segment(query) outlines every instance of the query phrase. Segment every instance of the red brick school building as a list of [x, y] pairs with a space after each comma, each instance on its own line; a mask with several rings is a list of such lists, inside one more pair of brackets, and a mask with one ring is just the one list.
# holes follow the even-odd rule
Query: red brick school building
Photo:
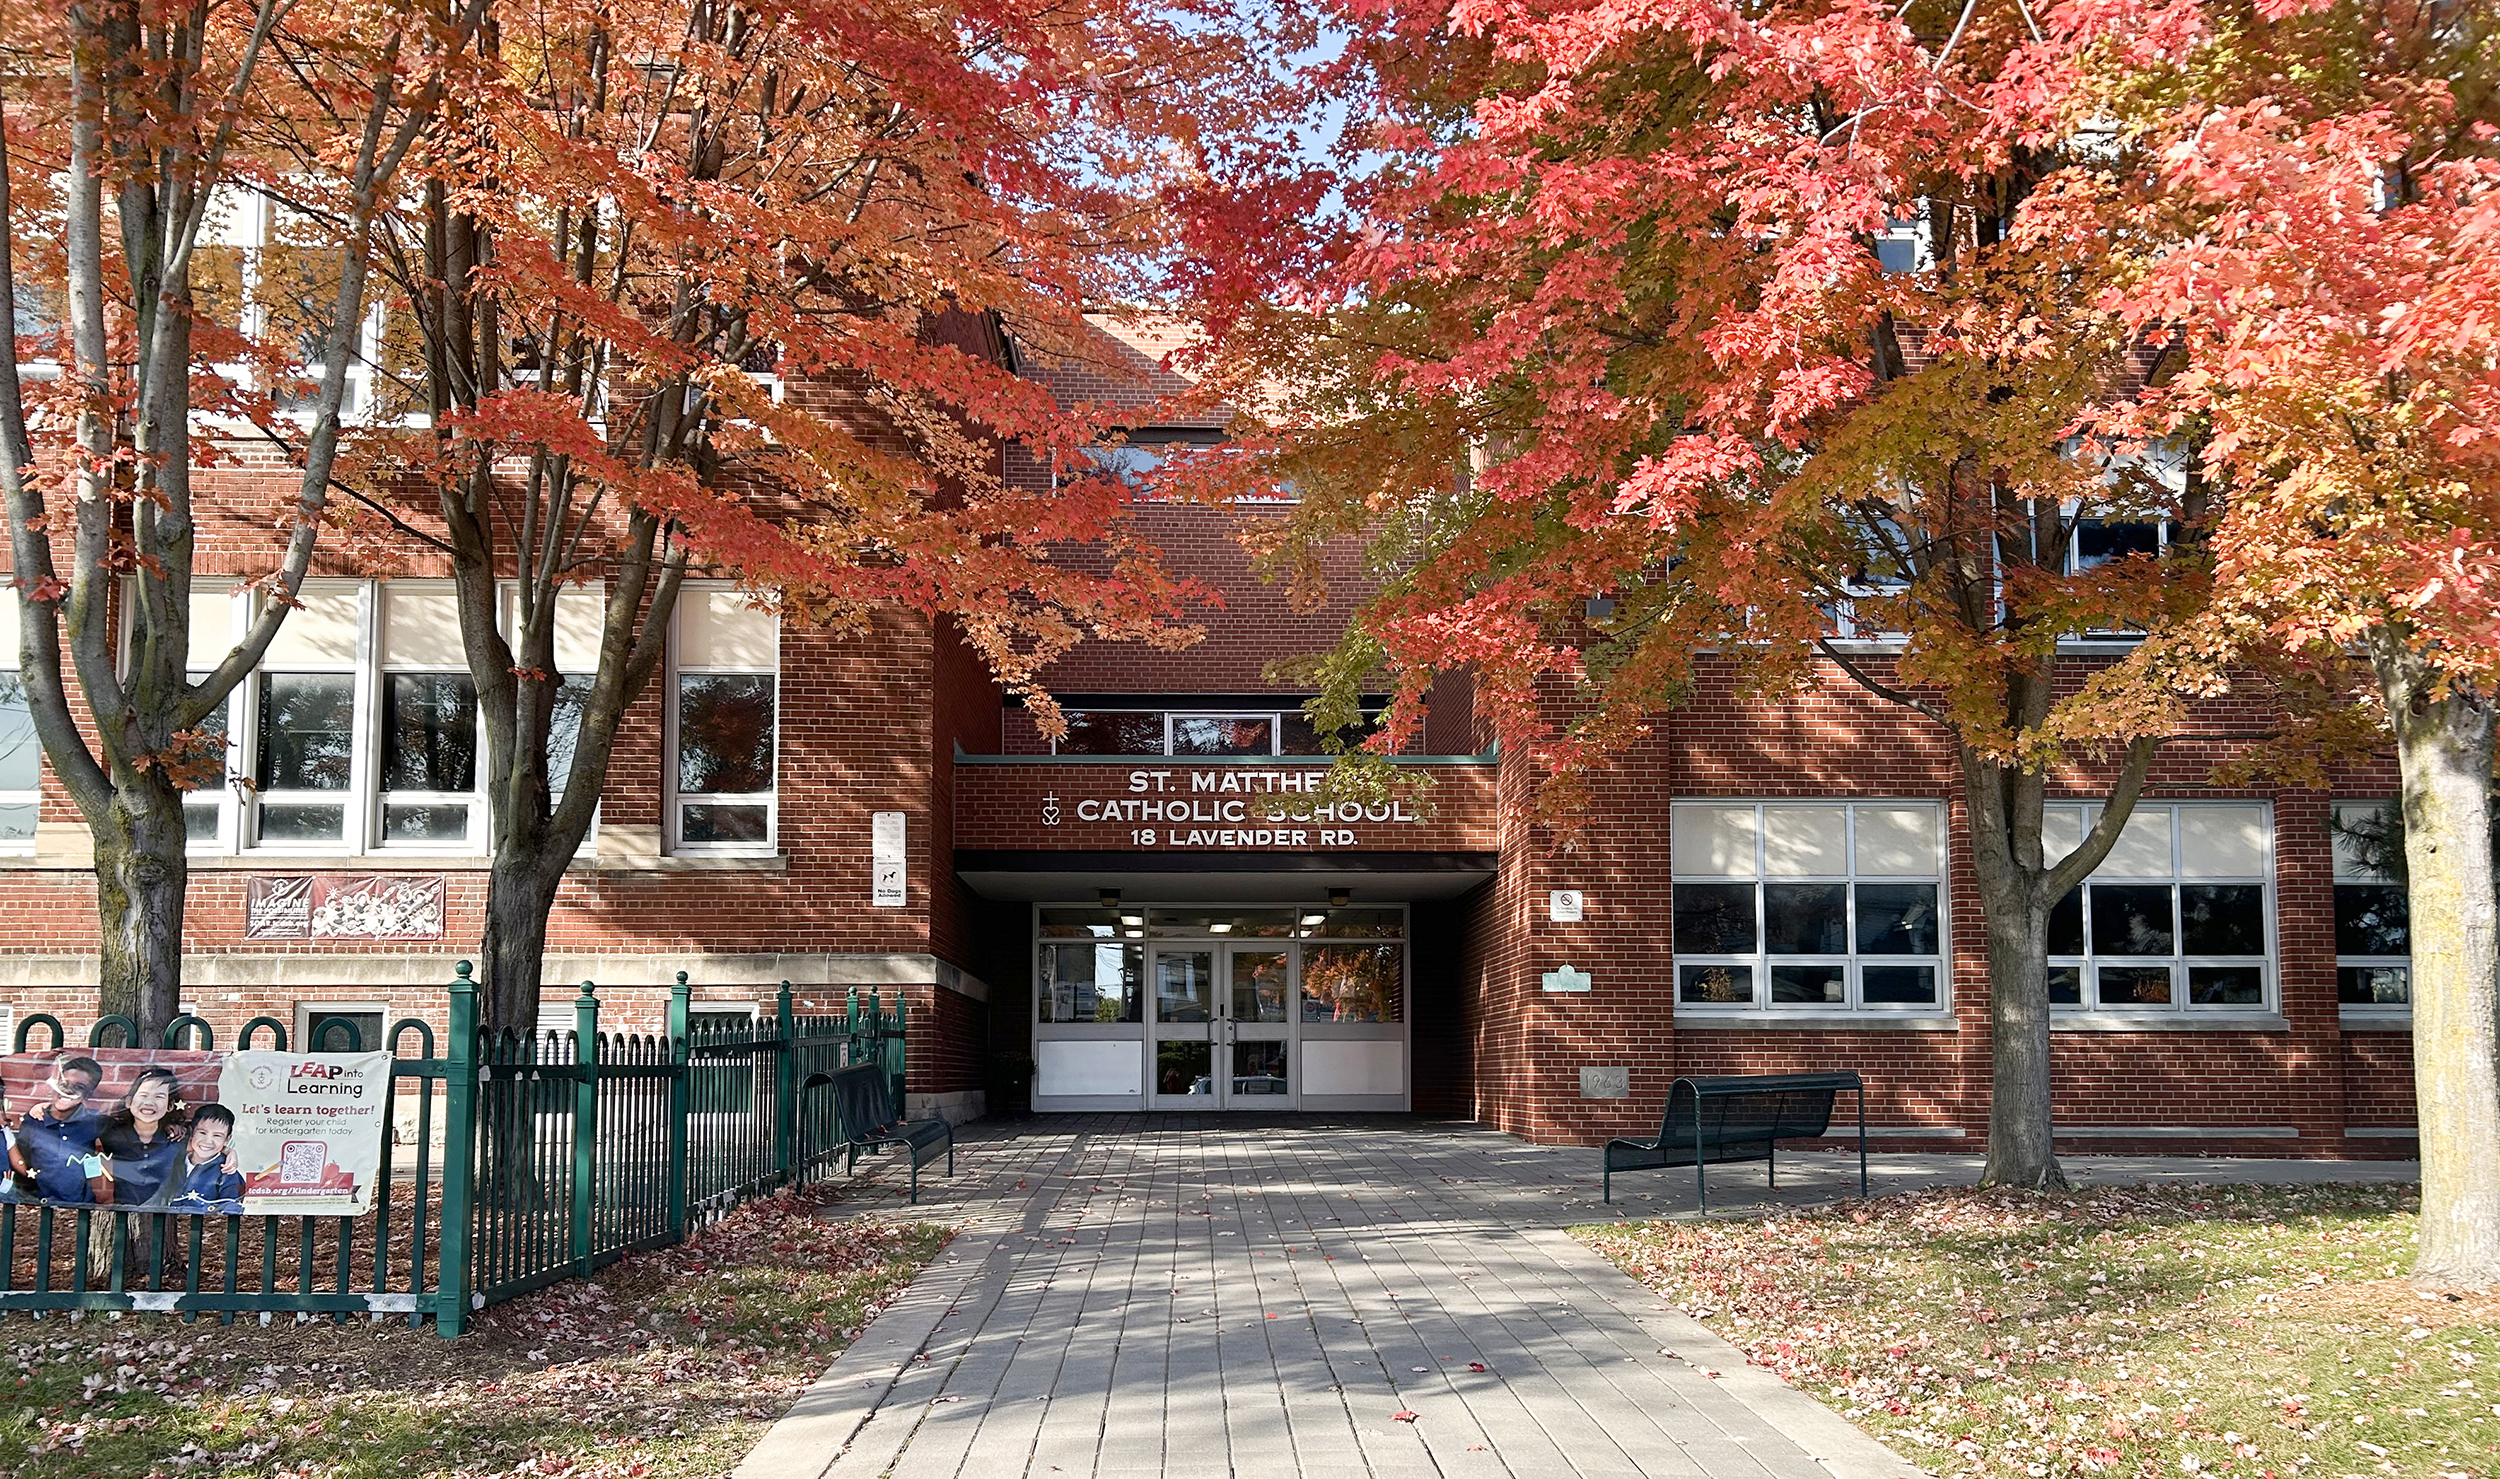
[[[1397, 763], [1431, 785], [1401, 802], [1333, 805], [1314, 794], [1329, 757], [1270, 661], [1328, 645], [1360, 588], [1349, 556], [1327, 611], [1301, 614], [1252, 573], [1236, 531], [1277, 511], [1149, 505], [1140, 518], [1174, 565], [1225, 595], [1190, 649], [1083, 648], [1046, 675], [1073, 722], [1054, 747], [949, 629], [895, 616], [864, 638], [783, 625], [724, 585], [688, 587], [663, 672], [629, 718], [595, 829], [557, 905], [547, 968], [549, 1023], [571, 1026], [571, 982], [596, 981], [610, 1022], [654, 1028], [676, 972], [691, 975], [700, 1013], [751, 1014], [787, 979], [803, 1003], [873, 992], [909, 1003], [912, 1106], [970, 1119], [1029, 1081], [1033, 1111], [1381, 1110], [1478, 1119], [1538, 1140], [1583, 1141], [1652, 1127], [1678, 1074], [1848, 1067], [1865, 1073], [1877, 1143], [1894, 1149], [1979, 1149], [1990, 1081], [1986, 966], [1952, 750], [1943, 733], [1845, 683], [1771, 707], [1704, 690], [1598, 781], [1586, 831], [1567, 848], [1524, 819], [1531, 762], [1494, 749], [1461, 681], [1437, 687], [1420, 749]], [[2061, 1148], [2333, 1157], [2413, 1153], [2402, 897], [2336, 847], [2331, 809], [2377, 803], [2395, 789], [2391, 767], [2321, 790], [2214, 790], [2206, 777], [2267, 715], [2225, 703], [2166, 751], [2115, 852], [2054, 925], [2055, 1091]], [[330, 1019], [439, 1018], [453, 961], [475, 950], [485, 890], [482, 751], [447, 582], [418, 561], [390, 579], [321, 575], [228, 711], [230, 786], [194, 800], [185, 1004], [220, 1029], [267, 1014], [299, 1037]], [[96, 904], [84, 828], [43, 772], [21, 699], [0, 702], [0, 1002], [82, 1024], [94, 1016]], [[220, 471], [237, 516], [203, 540], [203, 571], [262, 571], [274, 540], [248, 468]], [[1157, 373], [1143, 352], [1106, 343], [1102, 364], [1060, 373], [1063, 393], [1146, 392]], [[199, 666], [223, 654], [250, 608], [210, 576], [194, 602]], [[2057, 796], [2051, 836], [2080, 837], [2097, 791], [2079, 770]], [[1137, 445], [1219, 435], [1213, 424], [1130, 428]], [[567, 649], [587, 662], [598, 603], [586, 599]]]

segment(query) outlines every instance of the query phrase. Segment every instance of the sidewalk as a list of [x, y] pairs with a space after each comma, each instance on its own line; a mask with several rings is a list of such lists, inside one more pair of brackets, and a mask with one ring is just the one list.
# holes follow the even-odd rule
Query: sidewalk
[[[1691, 1212], [1690, 1172], [1621, 1179], [1613, 1208], [1600, 1206], [1591, 1149], [1532, 1146], [1489, 1130], [1410, 1119], [1083, 1116], [969, 1126], [953, 1181], [923, 1173], [920, 1215], [964, 1229], [940, 1260], [875, 1321], [738, 1468], [737, 1479], [1007, 1479], [1007, 1475], [1186, 1476], [1675, 1476], [1679, 1479], [1894, 1479], [1920, 1471], [1670, 1308], [1565, 1234], [1571, 1224]], [[2078, 1180], [2409, 1180], [2411, 1164], [2109, 1158], [2069, 1161]], [[1781, 1156], [1777, 1203], [1824, 1201], [1856, 1191], [1855, 1154]], [[1976, 1180], [1976, 1156], [1876, 1156], [1876, 1193]], [[1757, 1164], [1712, 1175], [1714, 1211], [1767, 1201]], [[907, 1215], [897, 1187], [860, 1203], [880, 1215]]]

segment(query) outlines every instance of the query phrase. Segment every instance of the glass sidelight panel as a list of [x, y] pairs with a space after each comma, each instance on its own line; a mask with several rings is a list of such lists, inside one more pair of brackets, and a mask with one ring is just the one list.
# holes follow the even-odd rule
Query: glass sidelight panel
[[1231, 1017], [1236, 1023], [1279, 1024], [1289, 1022], [1289, 982], [1287, 957], [1284, 951], [1260, 950], [1256, 951], [1236, 950], [1230, 955]]
[[1215, 1003], [1213, 952], [1164, 950], [1155, 957], [1156, 1020], [1163, 1023], [1204, 1023], [1211, 1020]]
[[1301, 992], [1303, 1022], [1366, 1023], [1393, 1023], [1403, 1020], [1402, 944], [1316, 945], [1304, 948]]
[[1289, 1045], [1283, 1041], [1263, 1041], [1251, 1040], [1232, 1043], [1232, 1076], [1230, 1092], [1236, 1098], [1290, 1095], [1291, 1091], [1288, 1069]]

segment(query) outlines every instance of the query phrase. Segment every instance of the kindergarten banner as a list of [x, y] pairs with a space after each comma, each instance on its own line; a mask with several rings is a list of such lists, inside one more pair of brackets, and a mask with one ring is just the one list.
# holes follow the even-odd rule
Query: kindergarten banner
[[0, 1200], [184, 1214], [358, 1215], [370, 1209], [390, 1114], [390, 1053], [316, 1053], [109, 1048], [66, 1048], [0, 1057], [0, 1135], [5, 1135], [7, 1172]]

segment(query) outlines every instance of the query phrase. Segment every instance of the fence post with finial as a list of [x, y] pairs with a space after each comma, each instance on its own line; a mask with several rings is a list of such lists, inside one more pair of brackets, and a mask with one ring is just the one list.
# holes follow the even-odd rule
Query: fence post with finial
[[474, 1275], [471, 1262], [477, 1149], [477, 1105], [479, 1085], [479, 1037], [477, 990], [471, 961], [458, 961], [450, 987], [447, 1038], [444, 1051], [445, 1135], [434, 1313], [438, 1336], [455, 1339], [462, 1331], [470, 1308]]
[[691, 1098], [690, 1091], [690, 988], [688, 972], [678, 971], [671, 991], [667, 1027], [671, 1065], [669, 1147], [667, 1191], [669, 1226], [673, 1239], [682, 1242], [687, 1233]]
[[577, 1276], [587, 1278], [592, 1274], [595, 1243], [597, 1132], [600, 1046], [598, 1025], [599, 1005], [593, 982], [585, 980], [576, 1001], [576, 1081], [571, 1211], [571, 1254]]

